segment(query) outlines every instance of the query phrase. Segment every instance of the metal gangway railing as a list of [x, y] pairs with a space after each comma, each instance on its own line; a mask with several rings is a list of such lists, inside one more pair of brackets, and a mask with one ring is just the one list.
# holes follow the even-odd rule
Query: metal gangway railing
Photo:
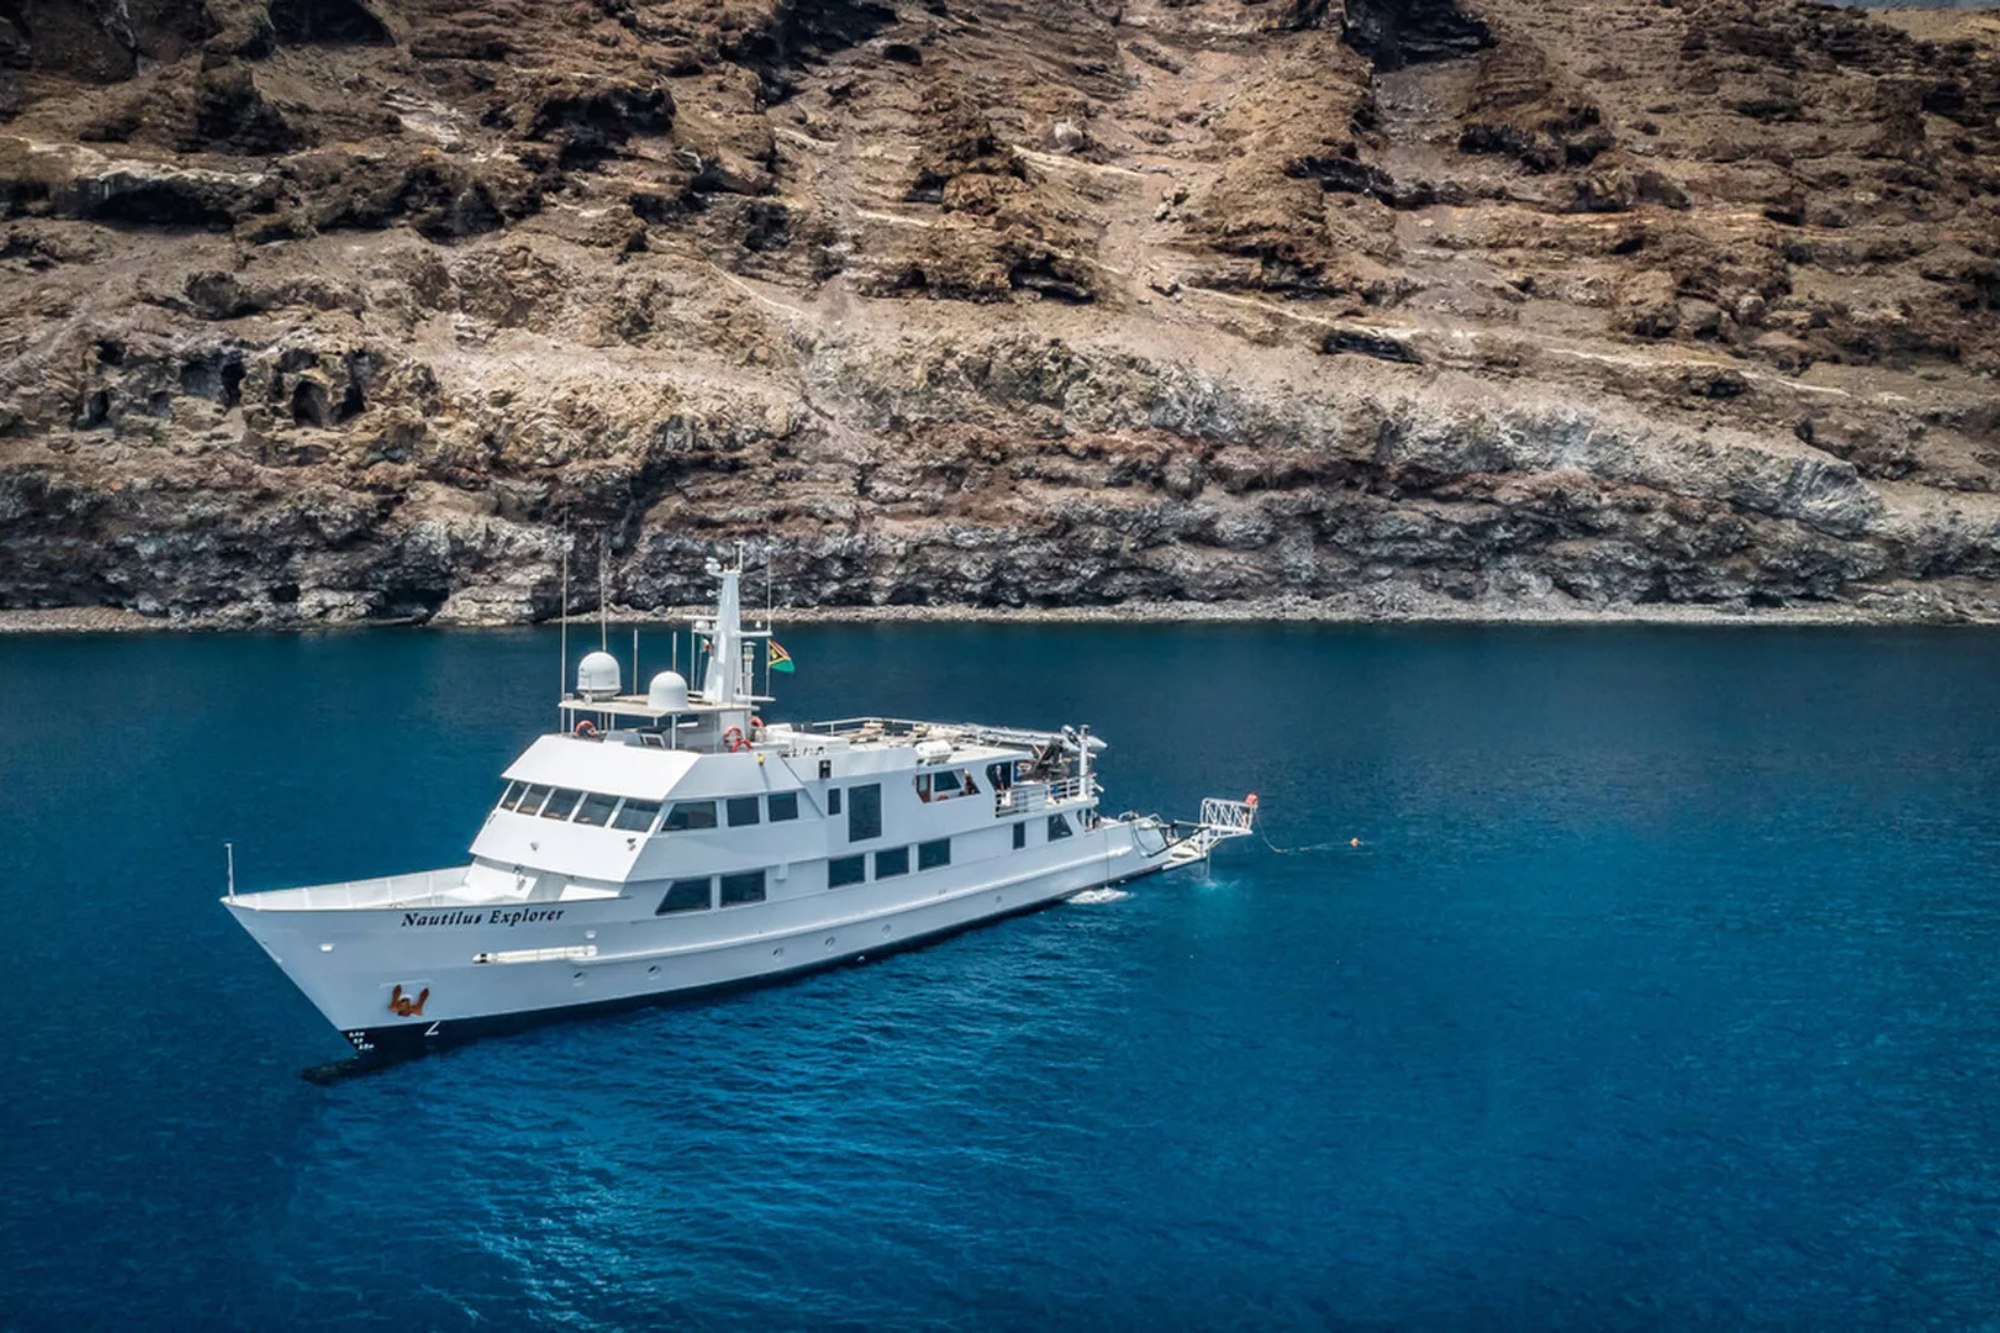
[[[1169, 864], [1176, 866], [1206, 859], [1222, 841], [1250, 835], [1254, 830], [1258, 797], [1253, 793], [1240, 801], [1211, 797], [1202, 799], [1198, 821], [1189, 831], [1172, 842], [1169, 854]], [[1175, 832], [1187, 826], [1176, 823]]]

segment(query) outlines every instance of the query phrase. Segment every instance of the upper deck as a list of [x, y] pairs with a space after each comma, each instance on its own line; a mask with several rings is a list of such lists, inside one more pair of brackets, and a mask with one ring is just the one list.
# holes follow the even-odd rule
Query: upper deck
[[695, 873], [731, 873], [769, 864], [810, 865], [874, 838], [860, 836], [841, 800], [855, 806], [864, 790], [879, 809], [876, 837], [910, 841], [967, 835], [1023, 817], [1087, 810], [1097, 802], [1097, 783], [1066, 760], [1079, 745], [1058, 733], [890, 718], [854, 718], [822, 723], [767, 727], [742, 750], [716, 752], [666, 747], [663, 736], [634, 729], [542, 736], [505, 770], [506, 787], [472, 844], [473, 862], [449, 869], [241, 896], [241, 905], [266, 910], [408, 909], [565, 902], [621, 896], [628, 886]]
[[1104, 744], [1081, 730], [1043, 731], [985, 724], [871, 716], [767, 725], [755, 711], [771, 699], [752, 693], [744, 641], [764, 634], [742, 632], [735, 613], [735, 571], [727, 571], [719, 614], [696, 627], [711, 640], [703, 690], [693, 691], [676, 671], [656, 674], [644, 695], [621, 693], [619, 664], [605, 651], [585, 656], [573, 691], [559, 701], [563, 730], [537, 738], [504, 772], [505, 788], [471, 845], [471, 864], [449, 870], [244, 896], [238, 904], [259, 909], [328, 910], [567, 902], [624, 895], [630, 887], [704, 876], [757, 879], [754, 902], [771, 886], [837, 878], [829, 863], [884, 844], [909, 844], [985, 846], [995, 836], [1025, 846], [1020, 820], [1041, 815], [1051, 838], [1071, 836], [1073, 821], [1097, 802], [1090, 757]]

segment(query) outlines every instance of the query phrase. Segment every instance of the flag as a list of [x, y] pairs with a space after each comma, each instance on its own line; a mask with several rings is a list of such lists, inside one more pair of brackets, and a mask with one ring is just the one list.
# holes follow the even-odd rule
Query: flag
[[780, 644], [771, 639], [768, 643], [768, 670], [777, 672], [792, 673], [795, 669], [791, 656]]

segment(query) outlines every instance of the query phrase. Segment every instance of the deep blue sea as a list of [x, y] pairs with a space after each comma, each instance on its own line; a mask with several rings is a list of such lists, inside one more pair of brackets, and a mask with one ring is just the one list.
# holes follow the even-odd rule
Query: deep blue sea
[[[1092, 726], [1108, 739], [1109, 805], [1191, 816], [1201, 795], [1261, 792], [1269, 843], [1228, 845], [1210, 873], [1154, 877], [1117, 902], [1061, 906], [896, 956], [705, 1002], [560, 1024], [322, 1088], [298, 1076], [347, 1048], [218, 906], [227, 838], [245, 890], [450, 864], [498, 792], [495, 775], [554, 715], [554, 633], [393, 630], [284, 636], [0, 637], [0, 1327], [734, 1328], [2000, 1329], [2000, 633], [1914, 630], [933, 626], [785, 630], [799, 668], [773, 718], [889, 713]], [[665, 635], [647, 636], [645, 672], [666, 666]]]

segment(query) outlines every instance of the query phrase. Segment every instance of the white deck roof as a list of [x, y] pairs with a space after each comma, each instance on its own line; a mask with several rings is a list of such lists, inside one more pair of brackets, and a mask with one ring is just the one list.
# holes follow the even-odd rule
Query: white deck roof
[[507, 779], [640, 799], [661, 800], [702, 756], [698, 752], [601, 743], [559, 735], [542, 736], [502, 774]]

